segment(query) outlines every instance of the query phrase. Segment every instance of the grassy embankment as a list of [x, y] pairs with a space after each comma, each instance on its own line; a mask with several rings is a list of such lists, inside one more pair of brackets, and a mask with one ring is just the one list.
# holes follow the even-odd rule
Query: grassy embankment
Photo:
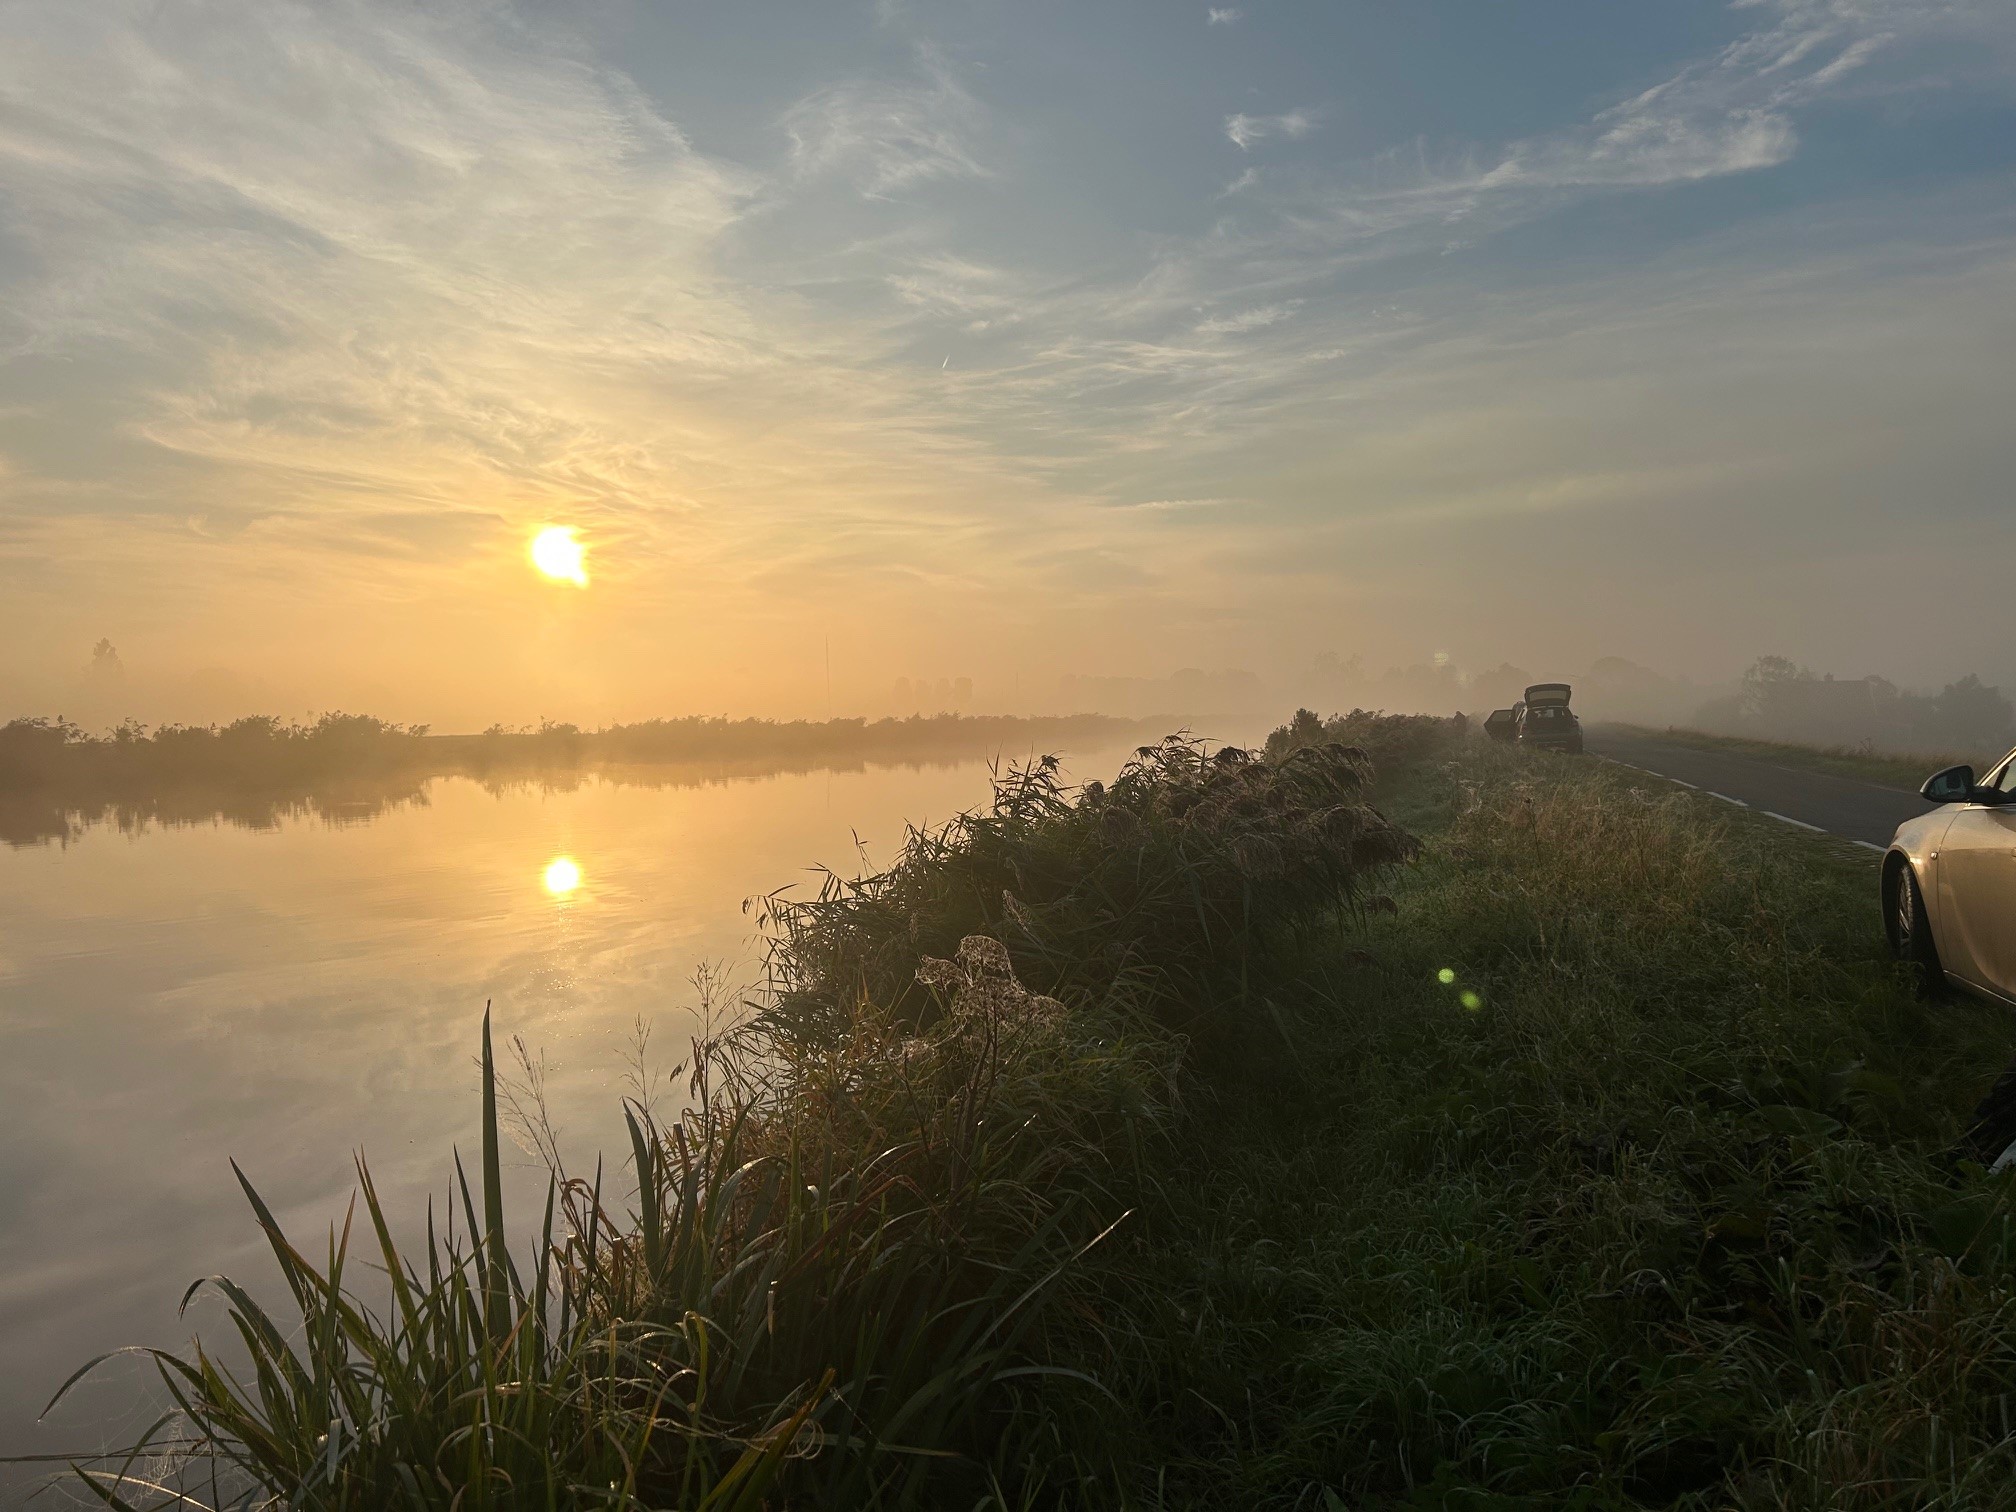
[[1192, 1158], [1147, 1227], [1134, 1285], [1151, 1297], [1111, 1375], [1167, 1506], [2016, 1506], [2016, 1289], [2008, 1180], [1952, 1169], [1944, 1156], [2016, 1041], [2003, 1010], [1917, 998], [1881, 953], [1872, 859], [1607, 766], [1474, 747], [1449, 767], [1418, 769], [1395, 793], [1397, 815], [1429, 837], [1421, 862], [1396, 890], [1400, 913], [1365, 963], [1325, 950], [1279, 966], [1294, 1072], [1223, 1088], [1196, 1124]]
[[201, 1367], [176, 1376], [212, 1446], [308, 1505], [682, 1506], [1887, 1506], [2016, 1504], [2016, 1292], [2009, 1182], [1943, 1158], [2016, 1039], [1999, 1011], [1919, 999], [1879, 953], [1871, 867], [1857, 855], [1599, 764], [1438, 741], [1432, 724], [1359, 720], [1343, 729], [1387, 748], [1387, 809], [1427, 839], [1421, 859], [1377, 895], [1372, 870], [1410, 847], [1354, 801], [1355, 763], [1332, 755], [1211, 768], [1177, 755], [1077, 804], [1034, 773], [985, 821], [916, 843], [890, 878], [781, 917], [781, 993], [771, 1012], [701, 1056], [695, 1108], [667, 1132], [638, 1116], [643, 1195], [628, 1212], [582, 1183], [564, 1188], [540, 1266], [500, 1267], [502, 1215], [464, 1199], [474, 1253], [421, 1258], [384, 1323], [332, 1302], [323, 1264], [280, 1251], [311, 1325], [291, 1348], [231, 1294], [270, 1375], [243, 1392]]
[[1980, 751], [1972, 753], [1885, 753], [1866, 746], [1820, 747], [1718, 734], [1676, 727], [1662, 728], [1622, 725], [1626, 729], [1678, 745], [1699, 749], [1724, 751], [1780, 765], [1844, 776], [1914, 792], [1936, 771], [1965, 762], [1984, 774], [2007, 750]]

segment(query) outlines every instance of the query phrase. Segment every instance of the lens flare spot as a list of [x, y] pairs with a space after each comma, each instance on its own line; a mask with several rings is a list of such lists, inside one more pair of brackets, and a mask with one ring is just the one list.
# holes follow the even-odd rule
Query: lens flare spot
[[579, 539], [574, 527], [550, 526], [541, 529], [534, 535], [530, 547], [530, 557], [536, 569], [548, 578], [566, 581], [585, 587], [588, 581], [585, 570], [585, 545]]
[[1456, 972], [1451, 968], [1444, 967], [1437, 972], [1437, 980], [1444, 985], [1452, 985], [1456, 979]]
[[580, 886], [583, 872], [577, 862], [568, 856], [554, 858], [545, 868], [542, 879], [545, 890], [554, 897], [565, 897], [574, 893]]

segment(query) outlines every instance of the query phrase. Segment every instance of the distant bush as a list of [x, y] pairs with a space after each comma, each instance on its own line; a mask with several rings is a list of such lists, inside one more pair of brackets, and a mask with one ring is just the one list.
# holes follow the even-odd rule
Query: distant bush
[[1279, 763], [1298, 750], [1329, 744], [1347, 746], [1363, 752], [1376, 772], [1396, 773], [1412, 766], [1462, 729], [1458, 719], [1421, 714], [1394, 714], [1358, 708], [1326, 719], [1303, 707], [1286, 723], [1269, 734], [1264, 747], [1267, 760]]
[[128, 721], [107, 735], [94, 736], [61, 719], [17, 719], [0, 727], [0, 790], [118, 788], [198, 781], [246, 783], [292, 782], [333, 773], [379, 773], [410, 766], [419, 757], [428, 728], [332, 711], [307, 724], [289, 723], [271, 716], [252, 716], [219, 726], [164, 725], [150, 735], [143, 726]]
[[124, 827], [219, 818], [266, 828], [283, 815], [338, 806], [352, 813], [410, 799], [432, 776], [465, 775], [488, 783], [561, 780], [591, 771], [616, 772], [633, 782], [648, 768], [782, 771], [871, 764], [935, 764], [1109, 742], [1141, 730], [1141, 724], [1094, 715], [1059, 718], [942, 716], [817, 722], [687, 717], [585, 731], [571, 723], [547, 721], [523, 730], [494, 725], [479, 735], [434, 735], [425, 727], [332, 712], [303, 725], [259, 715], [220, 726], [164, 726], [153, 732], [134, 722], [95, 736], [62, 719], [19, 719], [0, 727], [0, 843], [27, 844], [58, 838], [108, 818]]
[[260, 715], [212, 726], [165, 725], [152, 732], [133, 722], [96, 736], [63, 719], [21, 718], [0, 727], [0, 791], [40, 788], [83, 790], [201, 782], [285, 784], [311, 777], [405, 771], [487, 771], [506, 766], [776, 760], [837, 756], [854, 759], [957, 752], [960, 756], [1102, 739], [1141, 728], [1138, 723], [1093, 715], [1051, 719], [946, 715], [878, 720], [778, 721], [695, 716], [584, 730], [571, 723], [547, 721], [519, 731], [495, 724], [478, 736], [433, 736], [426, 725], [404, 725], [370, 716], [325, 713], [306, 725]]
[[917, 954], [949, 955], [967, 935], [992, 934], [1011, 947], [1021, 977], [1046, 995], [1100, 995], [1130, 977], [1145, 985], [1166, 1016], [1187, 1022], [1217, 999], [1258, 939], [1358, 904], [1378, 869], [1411, 856], [1415, 842], [1362, 801], [1372, 771], [1363, 753], [1334, 745], [1308, 746], [1275, 763], [1230, 746], [1211, 753], [1201, 742], [1175, 736], [1138, 751], [1109, 786], [1095, 782], [1073, 792], [1062, 783], [1054, 757], [1011, 772], [997, 783], [992, 806], [932, 831], [915, 831], [889, 871], [854, 882], [832, 878], [817, 900], [769, 899], [768, 915], [778, 928], [776, 1012], [815, 1027], [862, 996], [923, 1021], [932, 999], [914, 977]]
[[1745, 671], [1739, 692], [1704, 704], [1694, 718], [1701, 727], [1715, 732], [1823, 746], [1857, 747], [1893, 752], [1962, 751], [1998, 755], [2016, 743], [2016, 707], [2003, 692], [1972, 673], [1946, 685], [1936, 694], [1911, 693], [1880, 677], [1841, 678], [1819, 674], [1782, 656], [1761, 657]]

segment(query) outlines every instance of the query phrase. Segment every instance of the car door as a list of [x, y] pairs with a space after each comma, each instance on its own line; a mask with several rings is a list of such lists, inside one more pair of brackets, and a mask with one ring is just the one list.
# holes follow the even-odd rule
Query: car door
[[2016, 757], [2006, 761], [1981, 784], [2009, 795], [2011, 802], [2005, 805], [1969, 804], [1959, 807], [1940, 844], [1936, 864], [1940, 899], [1938, 941], [1944, 966], [1957, 975], [2008, 997], [2016, 998]]

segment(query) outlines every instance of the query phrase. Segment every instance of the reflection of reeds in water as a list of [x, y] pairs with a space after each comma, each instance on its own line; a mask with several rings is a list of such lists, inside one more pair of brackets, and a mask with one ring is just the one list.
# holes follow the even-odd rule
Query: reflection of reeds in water
[[118, 799], [68, 800], [37, 794], [0, 794], [0, 842], [19, 847], [53, 842], [66, 844], [101, 826], [132, 836], [154, 827], [180, 827], [220, 823], [258, 831], [274, 830], [287, 821], [308, 821], [336, 827], [369, 823], [389, 811], [428, 805], [426, 785], [399, 778], [379, 785], [351, 784], [325, 790], [278, 794], [193, 787]]
[[777, 723], [757, 720], [671, 720], [585, 732], [566, 725], [445, 737], [364, 717], [329, 715], [308, 726], [261, 718], [210, 728], [167, 727], [150, 735], [129, 726], [107, 737], [90, 736], [60, 721], [18, 720], [0, 728], [0, 841], [15, 846], [68, 841], [101, 824], [131, 833], [147, 828], [220, 822], [263, 830], [295, 818], [335, 824], [366, 822], [389, 810], [425, 803], [430, 778], [464, 775], [495, 793], [526, 790], [571, 791], [590, 777], [639, 787], [696, 787], [772, 775], [896, 766], [920, 769], [1033, 750], [1038, 744], [1083, 746], [1131, 734], [1137, 724], [1095, 716], [1027, 720], [946, 716], [900, 720]]

